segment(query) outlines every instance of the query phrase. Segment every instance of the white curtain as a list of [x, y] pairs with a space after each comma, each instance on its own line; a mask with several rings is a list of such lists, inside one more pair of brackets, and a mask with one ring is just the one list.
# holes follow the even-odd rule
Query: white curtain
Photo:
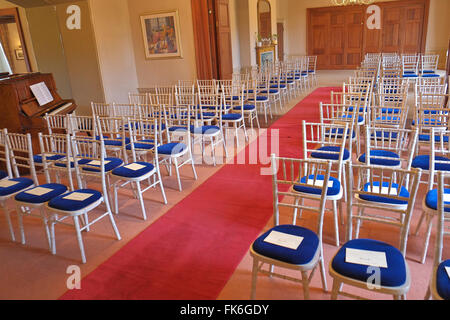
[[2, 45], [0, 41], [0, 72], [8, 72], [12, 75], [12, 71], [6, 56]]

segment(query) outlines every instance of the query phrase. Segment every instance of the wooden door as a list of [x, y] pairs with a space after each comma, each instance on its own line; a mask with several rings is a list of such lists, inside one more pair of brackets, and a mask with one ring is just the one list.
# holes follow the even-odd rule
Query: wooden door
[[262, 38], [271, 38], [271, 13], [269, 12], [264, 12], [259, 14], [259, 24], [260, 28], [259, 32]]
[[282, 23], [277, 23], [277, 35], [278, 45], [277, 43], [278, 59], [279, 61], [283, 61], [284, 59], [284, 24]]
[[308, 9], [309, 14], [308, 33], [308, 54], [311, 55], [317, 56], [317, 68], [324, 69], [328, 67], [330, 58], [328, 53], [329, 49], [328, 43], [329, 41], [328, 33], [329, 27], [329, 21], [330, 13], [321, 11], [313, 11], [310, 9]]
[[346, 36], [345, 19], [346, 18], [344, 10], [340, 9], [331, 12], [330, 15], [329, 25], [327, 35], [328, 35], [329, 59], [329, 64], [330, 68], [335, 69], [346, 64], [345, 53], [345, 40]]
[[356, 68], [360, 65], [362, 58], [363, 46], [364, 24], [363, 20], [364, 18], [364, 12], [358, 8], [353, 10], [347, 10], [345, 14], [345, 47], [344, 53], [345, 55], [344, 64], [348, 67], [352, 68]]
[[230, 25], [229, 12], [229, 0], [216, 0], [216, 31], [217, 47], [218, 67], [219, 75], [220, 79], [231, 79], [233, 72], [232, 52], [231, 37]]
[[402, 47], [402, 36], [401, 36], [404, 31], [404, 27], [402, 25], [402, 7], [389, 7], [383, 9], [382, 32], [382, 39], [381, 52], [389, 53], [394, 52], [400, 52]]
[[424, 7], [420, 5], [411, 5], [403, 8], [403, 17], [404, 29], [406, 31], [402, 33], [403, 37], [402, 53], [414, 53], [421, 52], [421, 45], [422, 33], [424, 22], [423, 15], [424, 17]]

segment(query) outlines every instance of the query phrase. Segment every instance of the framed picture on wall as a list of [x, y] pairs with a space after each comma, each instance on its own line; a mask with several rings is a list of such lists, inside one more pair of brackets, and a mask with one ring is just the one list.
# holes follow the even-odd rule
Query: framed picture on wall
[[15, 55], [17, 60], [24, 60], [24, 56], [23, 49], [15, 49]]
[[143, 15], [141, 15], [141, 23], [146, 59], [182, 58], [182, 50], [180, 34], [180, 28], [178, 10], [173, 10], [171, 11], [159, 12]]

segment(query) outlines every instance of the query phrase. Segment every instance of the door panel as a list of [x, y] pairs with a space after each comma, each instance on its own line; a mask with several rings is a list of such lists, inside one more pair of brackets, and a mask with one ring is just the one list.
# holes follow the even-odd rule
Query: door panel
[[366, 12], [368, 6], [359, 6], [312, 8], [308, 9], [308, 54], [318, 56], [317, 69], [324, 69], [350, 69], [358, 67], [366, 53], [388, 52], [407, 53], [414, 53], [423, 51], [426, 38], [426, 22], [429, 4], [429, 0], [405, 0], [401, 1], [381, 2], [376, 3], [381, 9], [381, 29], [368, 29], [365, 22], [369, 16]]
[[220, 79], [231, 79], [233, 71], [232, 54], [231, 39], [231, 35], [229, 17], [229, 6], [228, 4], [229, 0], [216, 0], [216, 12], [217, 30], [216, 28], [217, 36], [217, 40], [219, 67], [219, 75]]

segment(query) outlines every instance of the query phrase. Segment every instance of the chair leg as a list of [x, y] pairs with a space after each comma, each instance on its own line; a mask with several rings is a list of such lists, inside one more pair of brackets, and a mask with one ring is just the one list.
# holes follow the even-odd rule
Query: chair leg
[[46, 212], [44, 208], [42, 207], [41, 206], [40, 211], [43, 222], [46, 235], [48, 242], [50, 252], [51, 250], [52, 245], [51, 242], [51, 237], [49, 228], [48, 224], [48, 220]]
[[57, 218], [56, 216], [52, 216], [50, 220], [51, 220], [50, 233], [51, 231], [51, 252], [54, 256], [56, 253], [56, 247], [55, 230], [55, 223], [54, 219], [58, 219]]
[[16, 209], [18, 220], [19, 229], [21, 237], [21, 244], [24, 245], [25, 245], [26, 241], [25, 239], [25, 235], [23, 221], [23, 208], [20, 206], [16, 206]]
[[303, 286], [304, 298], [305, 300], [309, 300], [310, 298], [309, 289], [309, 285], [308, 276], [306, 272], [304, 271], [301, 272], [302, 276], [302, 282]]
[[419, 231], [420, 228], [424, 218], [427, 214], [424, 210], [421, 215], [415, 231], [414, 234], [416, 236], [418, 235]]
[[430, 300], [431, 296], [431, 293], [430, 286], [428, 286], [424, 299], [425, 300]]
[[295, 206], [294, 210], [292, 224], [294, 225], [296, 224], [297, 216], [298, 209], [297, 206], [300, 199], [301, 198], [296, 197], [295, 200], [295, 204], [296, 208]]
[[138, 197], [142, 212], [143, 220], [147, 220], [146, 212], [145, 211], [145, 207], [142, 194], [140, 183], [139, 181], [136, 181], [136, 185], [138, 196]]
[[[328, 291], [326, 277], [325, 266], [323, 258], [323, 249], [321, 249], [321, 256], [319, 261], [320, 267], [319, 265], [320, 269], [322, 285], [324, 292], [326, 292]], [[322, 248], [322, 243], [321, 246]]]
[[432, 225], [433, 216], [427, 215], [426, 219], [427, 225], [427, 229], [425, 238], [425, 242], [423, 251], [422, 256], [421, 263], [424, 264], [426, 259], [428, 248], [430, 236], [431, 235]]
[[173, 160], [176, 172], [177, 179], [179, 190], [180, 191], [182, 191], [182, 188], [180, 176], [178, 164], [178, 162], [177, 158], [173, 158]]
[[335, 240], [336, 246], [339, 246], [339, 231], [338, 214], [337, 205], [337, 201], [334, 200], [333, 203], [333, 213], [334, 217], [335, 235]]
[[163, 198], [164, 204], [167, 204], [167, 199], [166, 197], [164, 188], [159, 169], [157, 170], [158, 180], [160, 185], [161, 193]]
[[342, 283], [336, 279], [334, 279], [333, 282], [331, 297], [331, 300], [337, 300], [339, 292], [341, 291], [342, 287]]
[[253, 258], [252, 276], [251, 291], [250, 299], [253, 300], [255, 299], [256, 289], [257, 274], [258, 264], [258, 260], [255, 258]]
[[11, 238], [11, 239], [14, 243], [16, 241], [14, 231], [12, 224], [11, 218], [10, 215], [9, 210], [6, 205], [5, 203], [1, 203], [0, 205], [3, 210], [5, 214], [9, 229]]
[[77, 239], [80, 250], [82, 261], [82, 263], [86, 263], [86, 260], [84, 248], [82, 237], [80, 229], [79, 217], [78, 216], [74, 216], [73, 218], [76, 231]]

